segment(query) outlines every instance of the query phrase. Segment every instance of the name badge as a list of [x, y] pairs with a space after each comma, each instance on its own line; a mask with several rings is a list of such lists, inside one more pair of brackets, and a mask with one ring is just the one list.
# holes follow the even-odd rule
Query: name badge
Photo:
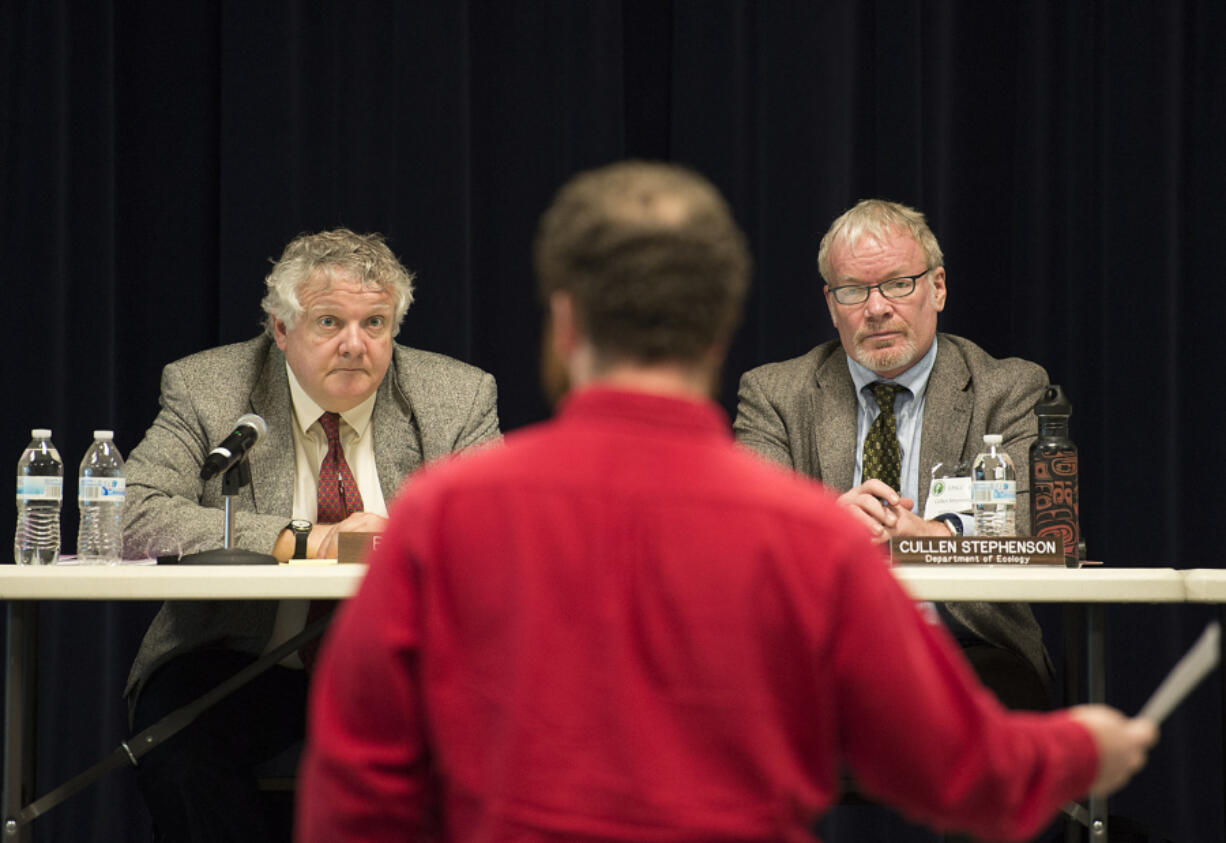
[[931, 479], [930, 488], [924, 511], [923, 518], [928, 521], [940, 514], [947, 513], [972, 512], [972, 479], [968, 477], [941, 477]]

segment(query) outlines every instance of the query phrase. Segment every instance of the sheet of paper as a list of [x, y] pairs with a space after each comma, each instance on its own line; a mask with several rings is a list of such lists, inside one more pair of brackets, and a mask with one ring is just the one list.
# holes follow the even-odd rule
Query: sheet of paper
[[1216, 621], [1209, 624], [1198, 640], [1173, 668], [1140, 711], [1138, 716], [1149, 718], [1159, 723], [1218, 665], [1220, 657], [1220, 625]]

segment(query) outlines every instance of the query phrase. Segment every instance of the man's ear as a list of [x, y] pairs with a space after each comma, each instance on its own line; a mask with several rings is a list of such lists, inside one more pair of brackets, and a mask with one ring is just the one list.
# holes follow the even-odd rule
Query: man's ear
[[287, 328], [284, 322], [274, 317], [269, 317], [272, 320], [273, 334], [274, 341], [280, 350], [285, 351], [287, 340]]
[[824, 289], [824, 296], [832, 322], [832, 323], [837, 330], [838, 327], [838, 321], [836, 315], [836, 303], [830, 291], [830, 287], [826, 286]]
[[547, 401], [555, 408], [572, 387], [570, 370], [578, 347], [578, 334], [575, 324], [573, 301], [568, 294], [559, 292], [551, 295], [544, 320], [541, 344], [540, 375], [542, 388]]
[[549, 301], [552, 350], [557, 359], [565, 364], [573, 355], [582, 340], [578, 325], [572, 296], [566, 291], [558, 291], [551, 294]]
[[933, 308], [938, 312], [943, 311], [946, 301], [946, 293], [947, 295], [945, 270], [943, 266], [934, 269], [931, 273], [932, 301]]

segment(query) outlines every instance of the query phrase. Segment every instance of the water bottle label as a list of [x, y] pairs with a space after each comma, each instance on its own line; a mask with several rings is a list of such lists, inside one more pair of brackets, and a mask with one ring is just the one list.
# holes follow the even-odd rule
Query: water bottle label
[[996, 481], [977, 481], [973, 487], [973, 499], [975, 504], [991, 504], [1016, 503], [1016, 480], [998, 480]]
[[16, 493], [18, 501], [24, 502], [45, 500], [52, 501], [61, 501], [62, 495], [63, 478], [57, 477], [18, 475]]
[[101, 500], [122, 502], [125, 496], [126, 483], [124, 477], [84, 477], [79, 479], [78, 497], [82, 501], [94, 501]]

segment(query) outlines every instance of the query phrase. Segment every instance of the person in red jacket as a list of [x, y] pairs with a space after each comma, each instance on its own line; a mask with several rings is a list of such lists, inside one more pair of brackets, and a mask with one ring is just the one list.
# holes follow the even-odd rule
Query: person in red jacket
[[1069, 799], [1115, 790], [1143, 765], [1157, 727], [1100, 705], [1048, 713], [1008, 712], [978, 683], [948, 633], [922, 615], [892, 577], [882, 551], [822, 486], [770, 465], [733, 441], [727, 416], [709, 397], [747, 290], [751, 263], [744, 239], [717, 190], [697, 174], [669, 165], [628, 161], [581, 174], [564, 186], [541, 221], [535, 252], [541, 293], [550, 314], [550, 346], [571, 384], [554, 419], [509, 435], [504, 445], [427, 469], [402, 491], [360, 591], [343, 609], [324, 645], [312, 690], [295, 825], [299, 841], [484, 840], [547, 841], [738, 841], [802, 839], [837, 797], [841, 768], [850, 768], [862, 790], [926, 824], [1000, 840], [1033, 836]]

